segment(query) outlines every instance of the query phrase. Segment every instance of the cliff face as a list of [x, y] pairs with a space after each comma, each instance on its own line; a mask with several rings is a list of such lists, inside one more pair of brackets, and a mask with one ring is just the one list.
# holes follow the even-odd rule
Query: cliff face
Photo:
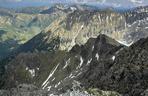
[[[52, 37], [59, 37], [60, 39], [60, 44], [59, 49], [62, 50], [69, 50], [76, 44], [77, 44], [81, 45], [86, 43], [89, 38], [94, 37], [95, 37], [101, 33], [103, 34], [103, 33], [113, 37], [120, 38], [122, 38], [122, 33], [123, 35], [122, 30], [125, 29], [125, 21], [123, 16], [117, 13], [111, 12], [98, 12], [78, 11], [74, 11], [76, 12], [72, 13], [66, 17], [65, 17], [59, 20], [61, 21], [56, 21], [49, 26], [49, 27], [45, 29], [45, 33], [44, 31], [43, 34], [50, 31], [51, 35], [49, 39]], [[120, 32], [121, 34], [119, 34]]]
[[[134, 42], [140, 39], [140, 38], [144, 38], [148, 36], [147, 30], [148, 32], [147, 25], [147, 9], [140, 9], [143, 11], [139, 11], [135, 12], [136, 8], [135, 10], [129, 11], [125, 13], [118, 13], [111, 10], [95, 11], [93, 11], [77, 10], [73, 12], [66, 16], [62, 16], [62, 17], [56, 20], [49, 26], [40, 34], [37, 36], [35, 37], [40, 37], [41, 42], [46, 42], [48, 44], [52, 41], [56, 39], [58, 39], [59, 40], [58, 49], [63, 50], [70, 50], [75, 44], [82, 45], [86, 43], [89, 38], [98, 36], [100, 34], [104, 34], [112, 38], [113, 38], [121, 43], [126, 45], [128, 46], [132, 44]], [[30, 45], [32, 41], [31, 39], [30, 41], [26, 43], [26, 45]], [[46, 35], [44, 34], [49, 34], [51, 35]], [[37, 48], [37, 50], [41, 50], [39, 49]]]

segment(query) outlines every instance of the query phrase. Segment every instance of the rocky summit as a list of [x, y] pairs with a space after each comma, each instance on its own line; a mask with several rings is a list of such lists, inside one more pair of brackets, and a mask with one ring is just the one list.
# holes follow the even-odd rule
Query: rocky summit
[[69, 94], [74, 91], [79, 91], [83, 93], [85, 89], [89, 94], [98, 94], [96, 93], [91, 93], [94, 92], [89, 90], [100, 90], [98, 89], [109, 91], [107, 90], [114, 91], [126, 96], [147, 96], [142, 94], [146, 91], [148, 86], [147, 77], [147, 52], [148, 54], [147, 45], [147, 39], [142, 39], [135, 43], [129, 47], [127, 47], [119, 43], [115, 40], [108, 37], [104, 35], [100, 35], [96, 38], [90, 38], [86, 44], [80, 46], [76, 44], [69, 52], [61, 51], [57, 51], [53, 53], [44, 52], [28, 53], [21, 53], [7, 65], [7, 69], [5, 76], [7, 77], [4, 84], [6, 89], [12, 88], [24, 83], [29, 84], [33, 84], [44, 90], [49, 94], [54, 94], [56, 95], [65, 93], [70, 92]]
[[[148, 31], [147, 25], [148, 19], [148, 7], [139, 7], [123, 11], [111, 9], [97, 9], [96, 7], [76, 5], [67, 6], [67, 5], [58, 4], [58, 5], [43, 10], [39, 8], [38, 10], [42, 10], [38, 13], [28, 13], [27, 16], [32, 14], [41, 16], [36, 20], [32, 22], [30, 26], [35, 26], [42, 25], [42, 21], [43, 22], [45, 23], [46, 19], [42, 19], [38, 20], [44, 16], [54, 16], [58, 13], [59, 15], [50, 23], [48, 27], [41, 27], [42, 31], [10, 52], [10, 54], [5, 58], [0, 61], [0, 96], [148, 96], [148, 35], [147, 31]], [[14, 14], [27, 14], [23, 11], [17, 11], [21, 13], [12, 13]], [[2, 31], [2, 36], [6, 32]], [[12, 10], [8, 13], [11, 14]], [[16, 18], [13, 20], [17, 20]]]

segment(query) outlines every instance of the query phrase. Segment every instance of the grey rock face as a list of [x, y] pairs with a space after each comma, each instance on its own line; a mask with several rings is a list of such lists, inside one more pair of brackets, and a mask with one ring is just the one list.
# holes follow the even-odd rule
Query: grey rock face
[[8, 91], [9, 90], [5, 91], [7, 90], [0, 90], [0, 96], [49, 96], [46, 94], [48, 93], [43, 90], [40, 90], [38, 89], [34, 86], [33, 85], [21, 84], [22, 85], [18, 85], [17, 88], [13, 88]]
[[[33, 84], [38, 84], [38, 82], [40, 82], [38, 86], [47, 91], [48, 94], [61, 94], [72, 88], [72, 82], [75, 80], [79, 82], [80, 82], [80, 86], [82, 86], [87, 89], [92, 88], [97, 88], [103, 90], [109, 90], [118, 92], [121, 94], [129, 96], [140, 96], [148, 87], [147, 77], [148, 69], [147, 71], [148, 57], [147, 59], [148, 53], [148, 45], [147, 43], [148, 39], [142, 39], [135, 43], [129, 47], [124, 46], [113, 39], [110, 38], [104, 35], [101, 35], [96, 38], [92, 38], [88, 40], [86, 44], [81, 46], [77, 45], [72, 48], [73, 49], [68, 52], [57, 52], [55, 56], [54, 53], [52, 54], [52, 58], [54, 59], [48, 60], [49, 58], [45, 58], [47, 54], [50, 57], [49, 53], [44, 52], [46, 53], [42, 54], [42, 56], [40, 52], [34, 54], [34, 56], [38, 58], [42, 58], [43, 55], [44, 57], [44, 61], [47, 61], [45, 65], [45, 62], [43, 63], [42, 59], [36, 60], [36, 63], [38, 60], [38, 64], [42, 63], [39, 68], [39, 70], [35, 70], [36, 75], [39, 72], [43, 74], [39, 74], [32, 78], [30, 76], [30, 80], [36, 82]], [[30, 67], [34, 66], [33, 69], [39, 66], [34, 64], [34, 59], [29, 60], [31, 59], [24, 57], [28, 55], [26, 54], [19, 59], [21, 55], [15, 58], [10, 64], [11, 66], [9, 70], [13, 68], [13, 64], [17, 63], [18, 67], [14, 67], [17, 69], [12, 69], [14, 70], [18, 70], [20, 66], [25, 65], [24, 69], [24, 71], [26, 67]], [[10, 72], [13, 77], [14, 81], [17, 81], [16, 85], [22, 82], [15, 77], [15, 74], [19, 74], [18, 72], [14, 73], [12, 72], [14, 71]], [[21, 77], [24, 75], [19, 75], [19, 77], [23, 80], [28, 79], [25, 77]], [[26, 70], [25, 72], [31, 72], [27, 70]], [[36, 78], [40, 79], [38, 80], [34, 79]], [[28, 66], [31, 64], [33, 66]], [[34, 53], [30, 53], [30, 55]], [[30, 60], [30, 62], [27, 61]], [[25, 80], [24, 83], [26, 83]], [[17, 61], [16, 63], [14, 62]], [[45, 71], [42, 70], [47, 70]], [[27, 89], [22, 89], [25, 90]]]
[[6, 90], [0, 90], [0, 96], [10, 96], [10, 92]]
[[[54, 93], [58, 92], [64, 92], [72, 86], [71, 83], [72, 85], [73, 80], [74, 80], [79, 77], [80, 73], [83, 74], [88, 70], [92, 62], [96, 62], [96, 63], [103, 59], [108, 58], [107, 60], [110, 61], [108, 62], [113, 62], [112, 58], [114, 55], [116, 51], [117, 51], [124, 46], [113, 39], [110, 38], [104, 35], [101, 35], [97, 37], [99, 38], [93, 38], [89, 39], [87, 43], [85, 45], [81, 46], [78, 45], [74, 46], [70, 52], [57, 52], [52, 54], [50, 53], [40, 53], [42, 52], [35, 53], [21, 54], [16, 57], [13, 61], [8, 64], [7, 69], [8, 70], [6, 75], [8, 76], [7, 80], [6, 85], [10, 87], [19, 84], [23, 83], [21, 82], [28, 83], [32, 83], [36, 84], [44, 89]], [[30, 76], [30, 71], [34, 69], [35, 76], [33, 77]], [[103, 72], [107, 71], [108, 70], [104, 68], [104, 69], [96, 71]], [[24, 74], [26, 75], [24, 77], [23, 73]], [[108, 65], [109, 67], [111, 63]], [[100, 67], [102, 66], [104, 65], [100, 65]], [[11, 76], [8, 75], [12, 74], [11, 75]], [[13, 67], [16, 66], [18, 67]]]
[[141, 39], [136, 43], [129, 47], [122, 48], [114, 55], [115, 57], [114, 61], [112, 62], [109, 61], [107, 57], [103, 59], [98, 62], [92, 62], [89, 69], [88, 69], [86, 73], [83, 73], [86, 75], [82, 75], [82, 77], [80, 80], [84, 78], [83, 82], [81, 83], [86, 82], [83, 84], [89, 88], [90, 86], [97, 87], [98, 87], [105, 90], [116, 90], [116, 91], [125, 95], [134, 96], [140, 96], [140, 95], [143, 91], [147, 89], [148, 84], [147, 79], [147, 75], [148, 71], [147, 68], [148, 60], [147, 55], [148, 57], [147, 43], [148, 39]]
[[[147, 25], [148, 26], [147, 12], [147, 8], [137, 8], [137, 9], [130, 11], [125, 12], [127, 13], [119, 13], [115, 12], [112, 10], [100, 10], [96, 11], [77, 10], [71, 13], [56, 20], [41, 33], [34, 38], [34, 41], [38, 41], [37, 38], [40, 38], [41, 42], [44, 42], [45, 45], [43, 46], [46, 46], [52, 42], [54, 40], [59, 40], [59, 43], [57, 43], [58, 49], [61, 50], [67, 50], [69, 51], [73, 46], [77, 44], [80, 45], [84, 45], [90, 37], [91, 38], [96, 38], [98, 35], [103, 34], [104, 34], [112, 38], [113, 38], [121, 43], [126, 45], [128, 46], [135, 42], [141, 38], [146, 38], [148, 35], [147, 31], [148, 31]], [[31, 40], [25, 44], [23, 47], [30, 45], [33, 40]], [[40, 50], [48, 50], [46, 49], [42, 49], [38, 48], [39, 46], [35, 45], [38, 47], [35, 49]], [[43, 43], [38, 43], [38, 45], [41, 45]], [[51, 35], [46, 35], [46, 34], [50, 34]], [[52, 47], [51, 50], [53, 49]]]

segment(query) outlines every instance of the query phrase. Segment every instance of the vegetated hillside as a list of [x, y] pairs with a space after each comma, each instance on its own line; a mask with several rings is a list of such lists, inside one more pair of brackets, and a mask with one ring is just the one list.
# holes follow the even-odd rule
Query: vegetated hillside
[[23, 44], [32, 38], [36, 35], [40, 33], [43, 29], [50, 25], [51, 23], [52, 22], [61, 16], [65, 15], [67, 14], [63, 12], [48, 14], [36, 14], [20, 13], [16, 13], [14, 12], [1, 9], [0, 14], [0, 30], [2, 34], [0, 36], [0, 44], [1, 42], [0, 51], [0, 58], [1, 58], [8, 55], [12, 50], [14, 50], [22, 44]]
[[[7, 65], [6, 74], [9, 77], [5, 80], [7, 81], [5, 87], [10, 87], [10, 88], [19, 84], [26, 83], [31, 83], [44, 88], [48, 88], [49, 86], [53, 87], [51, 88], [52, 90], [50, 91], [56, 91], [59, 87], [55, 87], [55, 86], [58, 82], [65, 83], [61, 87], [67, 86], [68, 85], [70, 87], [72, 83], [71, 80], [74, 80], [75, 76], [77, 79], [77, 74], [79, 74], [87, 70], [87, 68], [92, 60], [99, 60], [100, 56], [105, 57], [103, 56], [107, 56], [109, 57], [109, 61], [113, 62], [112, 58], [113, 54], [118, 50], [124, 46], [120, 44], [116, 41], [104, 35], [101, 35], [97, 38], [90, 38], [86, 44], [81, 46], [77, 45], [73, 47], [73, 49], [69, 52], [62, 51], [48, 52], [44, 51], [40, 52], [28, 53], [21, 53]], [[49, 74], [52, 74], [52, 77], [48, 78]], [[63, 89], [63, 90], [67, 91], [67, 87], [66, 89]], [[55, 81], [51, 81], [54, 79], [55, 77]]]
[[127, 47], [108, 37], [104, 35], [101, 35], [96, 38], [90, 38], [86, 44], [80, 46], [76, 45], [68, 52], [63, 51], [49, 52], [43, 51], [45, 52], [25, 53], [21, 53], [7, 65], [7, 69], [6, 74], [7, 78], [5, 84], [5, 88], [11, 88], [12, 86], [16, 86], [23, 83], [33, 84], [47, 91], [48, 94], [60, 94], [72, 88], [74, 82], [78, 82], [75, 84], [80, 84], [80, 86], [86, 90], [90, 90], [94, 88], [119, 92], [120, 94], [132, 96], [144, 96], [145, 92], [148, 86], [147, 77], [147, 57], [148, 53], [147, 46], [147, 39], [142, 39], [135, 43], [129, 47]]

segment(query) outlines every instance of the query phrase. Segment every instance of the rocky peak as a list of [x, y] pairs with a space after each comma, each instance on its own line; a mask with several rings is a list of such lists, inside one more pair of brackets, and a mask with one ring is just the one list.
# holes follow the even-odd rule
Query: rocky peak
[[[51, 90], [51, 92], [55, 92], [59, 89], [65, 91], [67, 90], [66, 86], [71, 86], [71, 82], [75, 79], [76, 79], [78, 74], [82, 72], [82, 73], [86, 71], [89, 66], [90, 62], [98, 62], [103, 59], [106, 59], [112, 62], [114, 58], [112, 58], [116, 51], [123, 47], [123, 46], [113, 39], [110, 38], [104, 35], [101, 35], [96, 38], [90, 38], [87, 42], [86, 44], [79, 46], [80, 45], [76, 45], [69, 51], [71, 52], [61, 52], [57, 51], [49, 53], [48, 52], [44, 52], [28, 53], [18, 55], [13, 61], [8, 64], [7, 69], [8, 70], [6, 75], [8, 76], [7, 81], [8, 79], [6, 86], [10, 86], [9, 87], [17, 85], [17, 84], [26, 83], [31, 84], [29, 83], [35, 82], [32, 84], [37, 84], [37, 86], [41, 86], [44, 89]], [[65, 85], [64, 85], [62, 89], [59, 88], [61, 88], [61, 84], [66, 84], [64, 83], [69, 82]], [[40, 73], [45, 74], [45, 76], [40, 76]], [[44, 61], [42, 60], [44, 57]], [[9, 74], [11, 74], [10, 78]], [[22, 74], [26, 74], [25, 76]], [[13, 67], [16, 66], [17, 64], [17, 67]]]
[[[147, 62], [148, 58], [147, 57], [148, 53], [147, 49], [147, 38], [139, 40], [139, 41], [129, 47], [124, 46], [113, 39], [105, 35], [101, 34], [96, 38], [91, 38], [83, 45], [76, 45], [68, 52], [59, 52], [59, 51], [51, 53], [43, 52], [31, 53], [27, 53], [24, 55], [18, 55], [7, 67], [9, 71], [6, 75], [11, 77], [7, 77], [11, 82], [6, 81], [10, 86], [13, 80], [18, 82], [13, 84], [29, 83], [34, 82], [34, 84], [43, 89], [48, 91], [48, 94], [60, 94], [67, 91], [67, 90], [72, 88], [72, 84], [75, 80], [79, 82], [81, 87], [82, 86], [87, 89], [92, 88], [97, 88], [105, 90], [110, 90], [118, 92], [121, 94], [126, 95], [132, 96], [133, 94], [136, 96], [141, 96], [142, 92], [144, 95], [148, 87], [148, 83], [146, 82], [147, 78]], [[27, 77], [21, 76], [20, 72], [25, 72]], [[34, 71], [35, 75], [29, 75]], [[25, 71], [19, 71], [20, 68]], [[15, 65], [18, 67], [12, 67]], [[16, 76], [15, 74], [20, 74]], [[24, 81], [29, 79], [29, 81]], [[33, 78], [30, 76], [34, 76]]]
[[[144, 39], [142, 39], [137, 42], [129, 47], [122, 48], [118, 51], [116, 52], [114, 61], [113, 63], [106, 61], [100, 62], [99, 61], [97, 66], [94, 62], [91, 66], [95, 66], [96, 67], [92, 67], [84, 74], [87, 74], [84, 80], [88, 80], [89, 83], [90, 81], [90, 85], [94, 84], [95, 87], [98, 86], [101, 88], [103, 88], [105, 90], [109, 90], [114, 89], [118, 91], [120, 93], [127, 95], [127, 94], [131, 96], [133, 95], [136, 96], [140, 95], [141, 96], [140, 94], [147, 89], [148, 86], [147, 85], [148, 83], [144, 81], [148, 78], [146, 77], [147, 71], [147, 57], [148, 53], [147, 48], [147, 38]], [[105, 74], [100, 77], [100, 71], [96, 71], [99, 70], [101, 70], [100, 65], [103, 64], [106, 66], [103, 70], [103, 72], [106, 68], [107, 70]], [[100, 80], [96, 83], [93, 83], [98, 80], [98, 79]], [[112, 64], [111, 65], [107, 67], [108, 64]], [[97, 79], [92, 79], [92, 78], [96, 78]], [[107, 69], [108, 67], [110, 69]], [[94, 77], [92, 76], [93, 74], [94, 76]], [[90, 74], [90, 79], [89, 77]], [[84, 78], [83, 76], [82, 78]], [[124, 85], [124, 89], [123, 87]], [[107, 61], [107, 58], [106, 59]], [[93, 65], [94, 64], [96, 65]], [[96, 72], [98, 73], [95, 73]]]

